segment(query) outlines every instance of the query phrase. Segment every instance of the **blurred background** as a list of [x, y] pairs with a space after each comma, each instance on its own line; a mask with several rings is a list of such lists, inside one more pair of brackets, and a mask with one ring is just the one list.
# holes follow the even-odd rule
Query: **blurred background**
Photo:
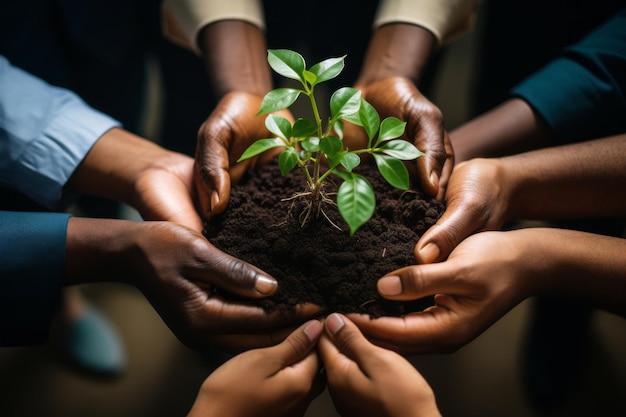
[[[0, 417], [56, 416], [75, 417], [81, 416], [152, 417], [186, 415], [202, 382], [221, 360], [213, 354], [186, 349], [173, 335], [143, 296], [134, 288], [118, 284], [93, 284], [80, 287], [82, 292], [111, 319], [118, 328], [126, 346], [129, 363], [128, 370], [119, 378], [105, 379], [82, 373], [66, 364], [52, 343], [37, 347], [0, 349]], [[524, 377], [530, 365], [525, 357], [533, 300], [526, 300], [474, 341], [452, 354], [414, 356], [409, 359], [433, 386], [443, 416], [496, 416], [626, 416], [626, 320], [598, 310], [592, 313], [585, 338], [570, 338], [563, 356], [582, 351], [571, 363], [573, 373], [563, 373], [563, 385], [569, 387], [562, 401], [547, 409], [536, 408], [529, 399]], [[483, 24], [480, 15], [475, 30], [447, 47], [442, 54], [428, 96], [442, 110], [449, 130], [464, 122], [475, 112], [471, 98]], [[161, 116], [166, 109], [161, 80], [169, 70], [153, 62], [148, 68], [146, 111], [139, 130], [145, 136], [160, 142], [172, 126], [164, 126]], [[314, 401], [307, 413], [307, 417], [337, 417], [327, 391]], [[192, 99], [178, 111], [201, 122], [209, 112]], [[172, 48], [171, 53], [183, 60], [194, 60], [193, 55]], [[567, 323], [567, 311], [563, 312], [564, 323], [549, 329], [558, 337]], [[132, 210], [122, 206], [122, 217], [138, 218]], [[178, 135], [196, 135], [178, 131]]]

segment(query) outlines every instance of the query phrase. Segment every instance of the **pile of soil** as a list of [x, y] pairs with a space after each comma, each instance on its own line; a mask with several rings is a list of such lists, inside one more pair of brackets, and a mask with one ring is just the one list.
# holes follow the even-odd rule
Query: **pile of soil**
[[[381, 298], [376, 291], [376, 281], [390, 271], [416, 263], [413, 253], [415, 245], [423, 233], [436, 222], [445, 209], [444, 204], [418, 191], [402, 191], [388, 185], [374, 166], [364, 165], [355, 170], [371, 182], [376, 194], [377, 206], [373, 218], [350, 237], [347, 226], [334, 205], [324, 205], [325, 214], [343, 230], [339, 230], [322, 216], [302, 227], [299, 217], [307, 202], [302, 199], [283, 200], [304, 191], [305, 180], [301, 170], [295, 169], [286, 176], [281, 176], [277, 164], [269, 163], [258, 168], [232, 189], [229, 205], [223, 214], [215, 217], [206, 225], [206, 237], [217, 247], [264, 270], [278, 280], [279, 288], [275, 294], [258, 302], [267, 311], [288, 310], [299, 304], [312, 303], [322, 306], [325, 311], [368, 314], [372, 317], [399, 316], [409, 312], [422, 310], [433, 303], [431, 298], [409, 302], [392, 302]], [[336, 192], [336, 185], [330, 184], [325, 192]]]

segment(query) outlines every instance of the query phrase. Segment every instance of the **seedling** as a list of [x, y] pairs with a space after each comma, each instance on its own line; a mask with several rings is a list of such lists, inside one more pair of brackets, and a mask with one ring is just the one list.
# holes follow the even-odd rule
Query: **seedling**
[[[306, 189], [301, 193], [290, 198], [306, 198], [308, 202], [302, 219], [302, 224], [321, 214], [332, 223], [324, 211], [323, 204], [336, 204], [341, 215], [349, 227], [351, 236], [372, 217], [376, 204], [374, 189], [367, 179], [353, 171], [361, 162], [360, 154], [372, 155], [380, 173], [390, 185], [405, 190], [409, 188], [409, 173], [402, 160], [413, 160], [423, 155], [415, 146], [399, 137], [403, 135], [406, 123], [394, 117], [388, 117], [381, 121], [378, 113], [372, 105], [362, 98], [359, 90], [348, 87], [339, 88], [330, 97], [330, 115], [324, 126], [314, 93], [315, 87], [321, 83], [337, 77], [344, 68], [345, 56], [323, 60], [307, 69], [304, 58], [296, 52], [284, 49], [274, 50], [268, 51], [268, 62], [272, 69], [280, 75], [299, 82], [303, 88], [276, 88], [265, 95], [258, 114], [272, 113], [289, 108], [301, 94], [309, 98], [314, 118], [298, 118], [293, 124], [285, 118], [271, 114], [265, 120], [266, 127], [275, 137], [260, 139], [247, 148], [239, 159], [241, 161], [274, 148], [284, 148], [277, 158], [281, 173], [285, 175], [297, 166], [302, 169], [307, 180]], [[350, 150], [343, 146], [344, 121], [363, 127], [368, 139], [367, 148]], [[336, 194], [336, 203], [330, 198], [331, 194], [325, 192], [325, 183], [330, 175], [335, 175], [343, 180]], [[324, 160], [328, 169], [322, 169]]]

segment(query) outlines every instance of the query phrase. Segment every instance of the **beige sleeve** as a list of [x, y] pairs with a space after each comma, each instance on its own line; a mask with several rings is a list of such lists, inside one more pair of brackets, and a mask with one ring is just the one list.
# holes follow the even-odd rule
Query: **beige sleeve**
[[441, 45], [447, 43], [472, 30], [477, 10], [480, 0], [382, 0], [374, 23], [375, 27], [390, 23], [408, 23], [421, 26], [432, 32]]
[[265, 27], [262, 6], [260, 0], [164, 0], [162, 10], [163, 32], [167, 38], [198, 53], [197, 36], [202, 27], [220, 20], [241, 20], [246, 21], [261, 28]]

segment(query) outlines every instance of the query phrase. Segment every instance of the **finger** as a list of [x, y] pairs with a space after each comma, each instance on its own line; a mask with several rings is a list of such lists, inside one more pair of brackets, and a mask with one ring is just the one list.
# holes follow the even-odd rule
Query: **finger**
[[454, 294], [456, 295], [465, 293], [464, 287], [454, 280], [458, 277], [459, 269], [451, 259], [445, 262], [421, 265], [414, 265], [402, 268], [392, 272], [378, 280], [377, 285], [377, 291], [382, 297], [392, 300], [415, 300], [438, 294]]
[[472, 325], [445, 302], [446, 307], [440, 305], [429, 308], [422, 312], [412, 313], [403, 317], [382, 317], [373, 320], [361, 315], [350, 315], [350, 317], [361, 330], [367, 339], [377, 346], [395, 351], [402, 354], [443, 353], [453, 352], [473, 338]]
[[417, 159], [417, 165], [421, 188], [429, 195], [437, 196], [439, 192], [440, 177], [442, 177], [443, 169], [449, 157], [445, 143], [447, 139], [447, 134], [443, 127], [443, 119], [440, 112], [433, 110], [434, 115], [429, 118], [429, 123], [420, 123], [413, 137], [413, 142], [416, 147], [426, 155]]
[[456, 205], [452, 204], [447, 207], [442, 216], [435, 224], [425, 232], [416, 244], [414, 254], [419, 264], [438, 262], [445, 260], [459, 243], [472, 234], [480, 230], [475, 226], [482, 223], [468, 210], [464, 210]]
[[[313, 375], [317, 372], [318, 362], [315, 354], [313, 350], [323, 330], [323, 324], [318, 320], [310, 320], [296, 329], [281, 343], [267, 350], [268, 354], [275, 360], [266, 363], [272, 372], [277, 372], [288, 366], [298, 364], [308, 374]], [[300, 364], [305, 358], [309, 359]]]
[[355, 324], [350, 321], [346, 316], [338, 313], [333, 313], [326, 318], [325, 327], [326, 333], [339, 352], [348, 358], [361, 366], [376, 348], [366, 340]]
[[228, 147], [228, 137], [231, 133], [229, 127], [224, 125], [224, 120], [209, 118], [200, 130], [198, 144], [196, 151], [196, 174], [199, 197], [205, 218], [209, 218], [211, 215], [222, 212], [227, 207], [231, 184], [229, 171], [230, 165]]
[[196, 272], [195, 279], [201, 279], [204, 283], [222, 288], [230, 292], [244, 297], [253, 298], [265, 297], [274, 293], [278, 287], [278, 281], [260, 269], [246, 262], [225, 253], [216, 248], [207, 241], [204, 243], [210, 247], [210, 252], [203, 252], [204, 263]]

